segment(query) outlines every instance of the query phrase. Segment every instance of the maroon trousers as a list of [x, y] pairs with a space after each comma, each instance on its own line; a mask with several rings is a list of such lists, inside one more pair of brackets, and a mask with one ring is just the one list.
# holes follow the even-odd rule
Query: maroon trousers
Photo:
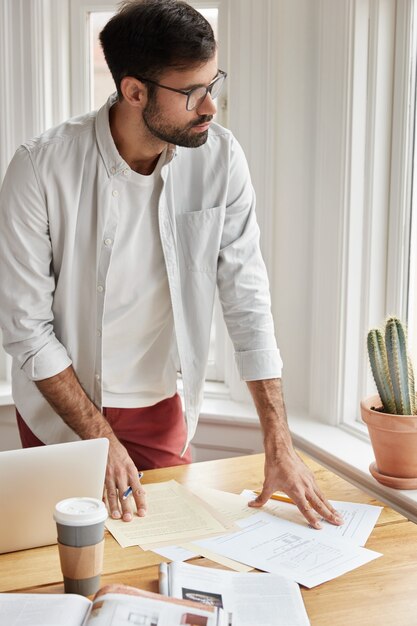
[[[180, 397], [176, 393], [174, 396], [149, 407], [130, 409], [104, 408], [103, 413], [117, 437], [126, 448], [137, 468], [143, 470], [191, 463], [191, 452], [189, 447], [183, 457], [180, 456], [186, 437], [186, 429]], [[44, 445], [34, 434], [16, 410], [17, 423], [23, 448]]]

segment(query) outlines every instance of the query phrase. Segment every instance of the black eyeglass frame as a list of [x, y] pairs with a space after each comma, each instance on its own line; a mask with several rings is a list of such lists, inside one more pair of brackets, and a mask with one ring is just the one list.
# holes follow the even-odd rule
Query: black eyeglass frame
[[[150, 79], [138, 76], [133, 76], [142, 82], [146, 83], [150, 83], [156, 86], [187, 96], [186, 109], [190, 111], [194, 110], [203, 103], [209, 92], [211, 94], [214, 85], [222, 78], [222, 85], [227, 77], [227, 73], [219, 69], [216, 77], [212, 80], [210, 84], [206, 86], [202, 86], [194, 87], [188, 90], [179, 89], [167, 86], [159, 83]], [[192, 93], [203, 88], [207, 91], [205, 93], [199, 100], [193, 108], [189, 108], [189, 104], [190, 98]]]

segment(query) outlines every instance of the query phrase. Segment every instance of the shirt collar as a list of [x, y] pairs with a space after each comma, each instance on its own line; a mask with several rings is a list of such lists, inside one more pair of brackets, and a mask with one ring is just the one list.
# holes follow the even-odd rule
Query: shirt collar
[[[109, 112], [111, 107], [116, 103], [118, 98], [117, 93], [113, 93], [108, 99], [106, 103], [98, 110], [95, 125], [95, 129], [99, 150], [102, 157], [109, 177], [115, 176], [130, 166], [122, 158], [117, 149], [110, 131], [109, 118]], [[176, 154], [177, 147], [172, 144], [168, 144], [165, 161], [163, 166], [169, 163]]]

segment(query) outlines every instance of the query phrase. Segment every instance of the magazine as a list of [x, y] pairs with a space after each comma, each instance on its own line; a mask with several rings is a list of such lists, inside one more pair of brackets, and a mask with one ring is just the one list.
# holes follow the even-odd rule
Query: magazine
[[82, 596], [74, 594], [14, 594], [4, 593], [0, 594], [0, 624], [6, 626], [175, 626], [228, 626], [227, 617], [223, 611], [214, 606], [204, 606], [196, 602], [165, 597], [156, 593], [148, 592], [124, 585], [108, 585], [97, 592], [92, 601]]
[[240, 573], [174, 561], [160, 564], [160, 592], [171, 597], [200, 602], [206, 606], [213, 606], [223, 610], [227, 617], [227, 623], [232, 626], [293, 626], [309, 626], [309, 621], [298, 584], [277, 574], [253, 572]]

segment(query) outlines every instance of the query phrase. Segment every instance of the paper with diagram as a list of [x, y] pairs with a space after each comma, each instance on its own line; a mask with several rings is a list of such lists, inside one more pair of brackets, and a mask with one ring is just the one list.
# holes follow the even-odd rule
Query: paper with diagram
[[308, 587], [313, 587], [348, 572], [381, 556], [381, 554], [358, 546], [342, 538], [330, 537], [320, 531], [314, 531], [301, 525], [297, 525], [264, 512], [261, 512], [237, 522], [241, 530], [232, 534], [205, 540], [198, 540], [194, 543], [267, 572], [277, 573]]
[[[341, 501], [336, 501], [330, 500], [331, 504], [341, 515], [345, 523], [340, 526], [336, 526], [322, 519], [322, 529], [318, 532], [335, 537], [342, 537], [354, 543], [359, 546], [364, 546], [372, 531], [382, 511], [382, 507], [372, 505]], [[308, 527], [308, 525], [304, 517], [295, 505], [278, 501], [270, 500], [260, 509], [251, 509], [251, 510], [267, 512], [273, 515], [294, 523]], [[257, 495], [252, 491], [248, 490], [244, 490], [241, 495], [248, 501], [254, 499]], [[310, 528], [312, 533], [317, 533], [317, 530]]]

